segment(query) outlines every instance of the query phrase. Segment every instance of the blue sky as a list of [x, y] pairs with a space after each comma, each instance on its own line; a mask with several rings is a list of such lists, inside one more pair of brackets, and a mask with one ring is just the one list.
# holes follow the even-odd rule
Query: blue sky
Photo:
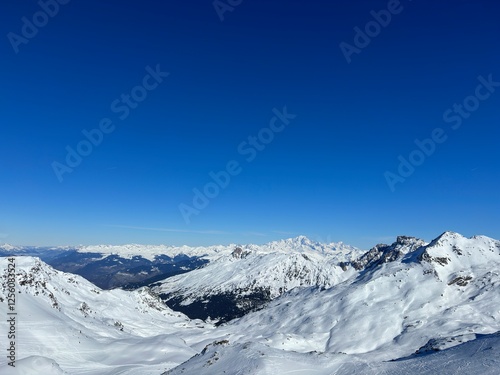
[[[48, 9], [55, 15], [45, 17], [38, 2], [7, 0], [1, 5], [0, 22], [3, 38], [0, 64], [2, 107], [0, 150], [0, 242], [31, 245], [153, 243], [201, 245], [224, 243], [261, 243], [302, 234], [319, 241], [343, 241], [365, 249], [403, 233], [430, 240], [446, 230], [500, 237], [500, 219], [498, 138], [500, 134], [500, 89], [490, 82], [500, 82], [499, 5], [494, 1], [402, 1], [398, 4], [385, 1], [244, 1], [219, 16], [212, 1], [170, 2], [71, 1]], [[98, 129], [103, 120], [109, 119], [107, 131], [74, 168], [65, 163], [69, 148], [75, 151], [85, 138], [82, 132]], [[233, 161], [230, 180], [215, 190], [210, 173], [224, 170]], [[431, 139], [436, 129], [441, 134], [425, 154], [417, 148], [415, 140]], [[386, 16], [389, 8], [395, 11], [385, 26], [375, 25], [373, 11]], [[400, 157], [416, 162], [412, 172], [398, 172]], [[366, 46], [355, 42], [356, 28], [372, 34]], [[270, 121], [285, 108], [291, 118], [272, 122], [278, 131], [270, 129]], [[207, 187], [210, 196], [194, 207], [195, 188], [203, 194]], [[357, 49], [346, 58], [339, 45], [344, 42]], [[36, 35], [25, 25], [25, 20], [40, 24]], [[150, 70], [170, 73], [155, 82]], [[125, 102], [123, 96], [133, 94], [142, 100]], [[454, 105], [468, 106], [460, 112]], [[249, 137], [258, 138], [253, 146]]]

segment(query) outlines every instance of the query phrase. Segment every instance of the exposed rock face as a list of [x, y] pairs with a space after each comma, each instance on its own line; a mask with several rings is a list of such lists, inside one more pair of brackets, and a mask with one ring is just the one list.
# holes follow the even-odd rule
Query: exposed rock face
[[452, 285], [455, 284], [459, 286], [464, 286], [468, 285], [469, 281], [472, 280], [472, 276], [463, 276], [465, 277], [459, 276], [449, 282], [448, 281], [448, 285]]
[[396, 241], [392, 245], [380, 244], [377, 245], [358, 259], [351, 262], [351, 264], [357, 271], [376, 266], [377, 265], [394, 261], [399, 259], [407, 253], [412, 252], [425, 245], [426, 245], [425, 241], [414, 237], [402, 236], [398, 236]]
[[251, 252], [247, 250], [244, 250], [240, 247], [236, 247], [231, 254], [233, 258], [241, 259], [246, 257], [251, 254]]

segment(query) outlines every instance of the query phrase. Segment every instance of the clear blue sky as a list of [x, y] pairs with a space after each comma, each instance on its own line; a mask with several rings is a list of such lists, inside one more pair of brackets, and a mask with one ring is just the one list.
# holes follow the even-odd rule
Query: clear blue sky
[[[388, 9], [388, 1], [281, 1], [245, 0], [219, 17], [211, 1], [70, 1], [45, 20], [36, 1], [7, 0], [0, 5], [1, 52], [0, 242], [31, 245], [153, 243], [203, 245], [222, 243], [260, 243], [301, 234], [323, 241], [343, 241], [365, 249], [400, 234], [414, 235], [429, 240], [449, 229], [467, 235], [482, 234], [500, 238], [499, 166], [500, 88], [480, 89], [481, 100], [469, 99], [468, 106], [475, 108], [457, 125], [456, 113], [442, 114], [476, 93], [479, 75], [500, 82], [500, 5], [496, 0], [401, 1], [398, 11], [370, 42], [347, 59], [339, 46], [343, 41], [354, 46], [355, 27], [363, 28], [374, 19], [370, 12]], [[436, 128], [444, 129], [446, 140], [408, 177], [390, 187], [384, 174], [388, 171], [396, 175], [401, 156], [407, 159], [416, 148], [415, 139], [430, 138]], [[209, 173], [223, 170], [231, 159], [238, 163], [239, 173], [187, 223], [179, 209], [180, 203], [191, 207], [195, 188], [202, 191], [211, 180]], [[81, 131], [98, 128], [102, 118], [110, 118], [113, 128], [71, 172], [63, 173], [61, 183], [54, 171], [54, 161], [64, 165], [68, 146], [74, 149], [85, 138]], [[148, 96], [126, 115], [110, 105], [143, 82], [147, 67], [156, 68], [171, 74], [152, 90], [136, 89], [136, 96], [146, 92]], [[284, 107], [295, 116], [281, 132], [262, 131], [263, 136], [275, 136], [264, 148], [241, 143], [268, 127], [275, 108], [282, 111]], [[22, 43], [9, 32], [23, 38], [23, 17], [43, 25]]]

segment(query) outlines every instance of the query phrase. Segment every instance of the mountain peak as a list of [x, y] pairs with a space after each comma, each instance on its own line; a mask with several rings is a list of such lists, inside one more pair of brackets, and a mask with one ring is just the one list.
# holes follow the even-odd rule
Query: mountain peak
[[298, 240], [302, 240], [300, 241], [305, 240], [309, 240], [307, 236], [303, 235], [300, 235], [295, 238]]
[[270, 242], [260, 247], [262, 249], [266, 252], [273, 251], [298, 252], [311, 252], [327, 254], [344, 253], [351, 253], [358, 256], [361, 251], [355, 247], [339, 242], [323, 243], [313, 240], [303, 235], [301, 235], [296, 237]]
[[272, 249], [278, 249], [280, 248], [286, 250], [299, 250], [304, 248], [308, 248], [312, 249], [321, 246], [321, 244], [317, 242], [311, 240], [307, 237], [301, 234], [300, 236], [274, 241], [268, 243], [263, 247], [268, 247]]
[[291, 238], [285, 241], [289, 241], [293, 243], [296, 243], [304, 245], [309, 245], [317, 242], [311, 240], [307, 237], [304, 235], [300, 235], [294, 238]]
[[8, 251], [17, 250], [21, 249], [19, 248], [21, 247], [11, 245], [7, 243], [2, 244], [4, 245], [0, 245], [0, 249]]
[[460, 234], [456, 232], [450, 231], [446, 231], [439, 235], [438, 237], [431, 241], [430, 246], [439, 245], [450, 242], [453, 242], [457, 240], [465, 240], [466, 238]]
[[454, 239], [459, 238], [463, 238], [463, 236], [457, 232], [451, 231], [444, 231], [439, 237], [438, 235], [438, 239], [445, 238], [452, 238]]

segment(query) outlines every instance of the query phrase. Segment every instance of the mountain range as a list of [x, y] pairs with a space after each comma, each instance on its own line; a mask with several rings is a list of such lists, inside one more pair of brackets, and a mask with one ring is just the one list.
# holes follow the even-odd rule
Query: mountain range
[[[320, 244], [302, 236], [263, 245], [232, 245], [201, 248], [133, 245], [66, 248], [31, 248], [6, 245], [0, 247], [0, 268], [7, 271], [7, 256], [15, 255], [18, 320], [18, 367], [27, 373], [74, 374], [329, 374], [417, 373], [464, 374], [496, 374], [500, 360], [500, 241], [483, 236], [466, 238], [455, 232], [446, 232], [428, 243], [415, 237], [399, 236], [391, 245], [379, 244], [366, 252], [342, 243]], [[98, 286], [88, 280], [107, 272], [122, 283]], [[4, 270], [0, 299], [2, 314], [6, 314], [7, 276]], [[164, 275], [154, 269], [160, 262], [176, 266], [171, 274]], [[73, 269], [83, 274], [87, 266], [88, 279], [64, 270]], [[9, 370], [4, 356], [0, 361], [0, 372]], [[2, 336], [7, 327], [3, 321]]]

